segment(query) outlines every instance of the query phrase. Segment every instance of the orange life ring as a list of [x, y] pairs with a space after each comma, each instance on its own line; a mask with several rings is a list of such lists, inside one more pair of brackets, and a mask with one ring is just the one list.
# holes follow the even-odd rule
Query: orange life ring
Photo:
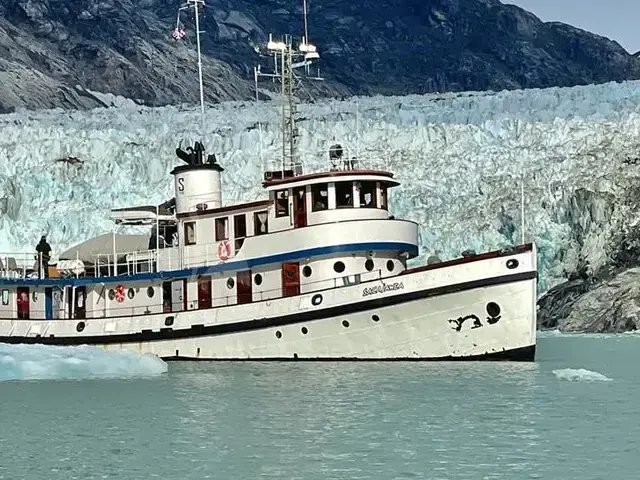
[[229, 242], [225, 240], [219, 243], [217, 249], [217, 254], [219, 259], [223, 261], [228, 259], [231, 254], [231, 247]]
[[116, 301], [120, 303], [124, 301], [125, 297], [125, 290], [123, 286], [122, 285], [118, 285], [115, 290], [115, 297]]

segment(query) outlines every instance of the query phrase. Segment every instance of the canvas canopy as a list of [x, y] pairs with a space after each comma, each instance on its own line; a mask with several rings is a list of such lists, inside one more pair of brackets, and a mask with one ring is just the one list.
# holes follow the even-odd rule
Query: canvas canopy
[[[108, 233], [90, 239], [67, 250], [58, 256], [58, 260], [72, 260], [79, 259], [84, 263], [94, 264], [97, 260], [97, 256], [113, 255], [113, 233]], [[148, 251], [149, 235], [131, 235], [115, 234], [116, 244], [116, 251], [118, 255], [118, 260], [124, 259], [126, 254], [135, 251]]]

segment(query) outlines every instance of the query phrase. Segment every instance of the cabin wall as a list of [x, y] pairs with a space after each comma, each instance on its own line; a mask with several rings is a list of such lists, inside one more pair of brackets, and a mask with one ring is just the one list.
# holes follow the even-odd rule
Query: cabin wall
[[274, 298], [278, 298], [282, 296], [282, 274], [281, 265], [273, 265], [273, 264], [252, 269], [252, 295], [253, 301], [259, 301]]
[[149, 282], [138, 282], [126, 283], [122, 282], [125, 292], [124, 300], [121, 302], [116, 301], [115, 290], [118, 284], [108, 284], [105, 289], [100, 285], [96, 285], [92, 286], [87, 289], [87, 318], [98, 318], [109, 316], [141, 315], [162, 312], [162, 296], [160, 287]]
[[45, 292], [43, 287], [29, 287], [29, 299], [30, 319], [45, 319]]
[[212, 280], [213, 298], [213, 306], [224, 306], [237, 304], [237, 291], [236, 272], [222, 272], [224, 273], [219, 273], [213, 276]]
[[403, 262], [395, 257], [395, 252], [373, 252], [374, 256], [370, 256], [366, 253], [354, 254], [347, 257], [343, 256], [322, 257], [322, 258], [300, 263], [300, 273], [301, 293], [304, 293], [362, 282], [396, 275], [406, 268]]
[[10, 288], [4, 288], [0, 290], [0, 317], [5, 318], [15, 318], [17, 309], [16, 302], [16, 290], [14, 286]]

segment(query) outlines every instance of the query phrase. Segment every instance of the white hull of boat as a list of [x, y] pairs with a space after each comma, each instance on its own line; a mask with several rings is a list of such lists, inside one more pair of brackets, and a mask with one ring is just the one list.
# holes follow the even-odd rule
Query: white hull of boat
[[82, 332], [77, 331], [78, 320], [16, 321], [0, 325], [0, 340], [12, 343], [91, 344], [108, 349], [123, 349], [154, 354], [165, 359], [234, 360], [296, 359], [301, 360], [425, 360], [484, 359], [533, 361], [536, 341], [536, 274], [535, 249], [527, 252], [408, 272], [399, 276], [290, 297], [225, 307], [146, 316], [86, 319]]

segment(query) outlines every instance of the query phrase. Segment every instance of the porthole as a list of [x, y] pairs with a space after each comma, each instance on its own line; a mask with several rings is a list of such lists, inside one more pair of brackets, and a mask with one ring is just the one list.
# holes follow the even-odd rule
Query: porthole
[[493, 302], [489, 302], [486, 307], [486, 310], [489, 316], [493, 317], [497, 317], [499, 316], [501, 312], [501, 308], [500, 307], [497, 303]]
[[229, 278], [226, 283], [228, 289], [233, 289], [235, 284], [235, 282], [233, 278]]
[[165, 323], [164, 321], [165, 326], [172, 326], [174, 322], [174, 318], [173, 316], [169, 316], [165, 318]]
[[349, 322], [347, 320], [343, 320], [342, 323], [342, 325], [346, 328], [350, 327], [349, 326]]
[[259, 286], [260, 285], [262, 284], [263, 279], [261, 274], [256, 274], [254, 278], [254, 280], [255, 284]]
[[147, 290], [147, 294], [149, 298], [152, 298], [154, 296], [155, 292], [154, 288], [152, 287], [148, 287]]
[[277, 332], [275, 334], [276, 338], [280, 339], [282, 337], [282, 333], [280, 331], [276, 331]]
[[372, 315], [372, 319], [374, 322], [378, 322], [380, 319], [378, 315]]
[[129, 299], [133, 299], [135, 296], [135, 290], [133, 288], [129, 288], [127, 294], [127, 295]]
[[110, 300], [114, 300], [115, 298], [115, 293], [114, 289], [110, 289], [108, 293], [108, 296]]
[[85, 328], [85, 322], [79, 322], [76, 327], [77, 332], [82, 332]]
[[316, 306], [322, 303], [323, 298], [321, 294], [317, 294], [313, 296], [311, 300], [312, 305]]
[[365, 269], [370, 272], [371, 271], [374, 269], [374, 264], [373, 260], [369, 258], [365, 262]]
[[306, 327], [302, 327], [301, 330], [302, 334], [306, 334], [305, 335], [308, 333], [308, 329]]
[[306, 277], [310, 277], [312, 273], [312, 269], [311, 267], [307, 265], [308, 266], [304, 266], [303, 271], [303, 276]]
[[506, 267], [509, 269], [514, 269], [518, 267], [519, 265], [519, 261], [516, 259], [509, 259], [506, 263]]
[[389, 272], [392, 272], [394, 269], [395, 265], [393, 261], [392, 260], [388, 260], [386, 263], [386, 267]]
[[333, 267], [335, 272], [337, 273], [341, 273], [345, 271], [345, 265], [342, 261], [338, 261], [336, 262], [335, 262]]

